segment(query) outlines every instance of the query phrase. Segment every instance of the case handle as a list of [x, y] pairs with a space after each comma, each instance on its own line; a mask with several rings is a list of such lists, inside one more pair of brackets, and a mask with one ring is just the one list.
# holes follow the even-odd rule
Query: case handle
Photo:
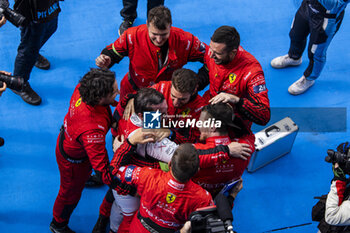
[[273, 125], [269, 127], [265, 130], [266, 137], [267, 137], [271, 136], [269, 135], [269, 131], [270, 133], [271, 131], [276, 129], [278, 133], [280, 130], [280, 128], [276, 127], [278, 126]]

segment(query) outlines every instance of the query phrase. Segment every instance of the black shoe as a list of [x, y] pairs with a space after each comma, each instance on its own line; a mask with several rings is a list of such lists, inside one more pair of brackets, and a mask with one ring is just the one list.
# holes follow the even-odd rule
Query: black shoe
[[100, 176], [96, 174], [92, 175], [91, 175], [86, 183], [85, 182], [85, 187], [96, 187], [103, 186], [104, 184], [102, 180], [101, 176]]
[[18, 91], [12, 90], [15, 94], [19, 95], [23, 100], [29, 104], [34, 105], [40, 105], [42, 100], [41, 99], [41, 98], [31, 87], [29, 83], [30, 82], [26, 82], [22, 91]]
[[100, 214], [98, 219], [93, 229], [92, 233], [106, 233], [106, 231], [107, 225], [109, 221], [109, 217], [104, 216]]
[[35, 64], [36, 67], [40, 69], [47, 70], [50, 68], [50, 63], [45, 57], [40, 54], [39, 55], [39, 56]]
[[76, 233], [76, 232], [72, 230], [67, 226], [69, 225], [66, 225], [62, 227], [57, 227], [53, 221], [50, 224], [49, 230], [50, 228], [51, 232], [56, 233]]
[[0, 147], [4, 145], [4, 140], [1, 136], [0, 139]]
[[131, 20], [133, 21], [129, 20], [124, 20], [121, 24], [118, 31], [119, 36], [121, 36], [124, 32], [124, 31], [133, 26], [133, 22], [135, 21]]

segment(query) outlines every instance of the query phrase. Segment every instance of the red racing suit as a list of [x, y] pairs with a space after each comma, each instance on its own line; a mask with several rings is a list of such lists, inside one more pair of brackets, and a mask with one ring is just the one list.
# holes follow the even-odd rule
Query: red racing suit
[[181, 68], [189, 61], [203, 61], [205, 50], [205, 45], [198, 38], [187, 32], [175, 27], [171, 27], [170, 31], [170, 35], [166, 44], [168, 46], [167, 55], [163, 63], [161, 48], [154, 45], [150, 40], [146, 23], [142, 25], [130, 28], [123, 33], [115, 42], [107, 46], [101, 53], [110, 56], [112, 61], [111, 66], [120, 61], [123, 57], [128, 56], [130, 60], [129, 67], [129, 71], [125, 76], [121, 82], [120, 89], [120, 97], [121, 99], [127, 94], [137, 90], [140, 88], [150, 86], [162, 80], [170, 80], [173, 72], [177, 69]]
[[[250, 160], [250, 157], [246, 160], [231, 157], [231, 156], [221, 154], [219, 155], [213, 155], [213, 157], [203, 156], [199, 155], [200, 161], [200, 169], [198, 173], [191, 179], [198, 184], [203, 188], [210, 192], [214, 198], [218, 193], [224, 186], [224, 185], [240, 178], [248, 165]], [[232, 142], [229, 136], [217, 136], [207, 138], [205, 144], [199, 143], [193, 145], [198, 149], [211, 151], [214, 148], [219, 145], [227, 145]], [[240, 143], [245, 143], [249, 145], [251, 150], [254, 151], [254, 142], [249, 134], [241, 138], [234, 140]]]
[[63, 128], [57, 140], [56, 151], [56, 156], [61, 178], [60, 189], [53, 208], [53, 215], [56, 222], [61, 223], [68, 222], [71, 214], [75, 207], [79, 202], [84, 185], [90, 176], [91, 172], [91, 166], [97, 172], [101, 173], [103, 182], [108, 185], [111, 185], [112, 179], [109, 168], [109, 161], [107, 151], [105, 147], [105, 137], [110, 127], [112, 118], [111, 115], [111, 110], [109, 106], [102, 106], [98, 105], [93, 107], [86, 104], [82, 101], [78, 88], [79, 84], [77, 85], [71, 98], [68, 112], [64, 119], [64, 131]]
[[235, 115], [242, 119], [246, 127], [249, 131], [253, 122], [260, 125], [266, 125], [270, 119], [270, 108], [268, 96], [268, 91], [265, 82], [264, 74], [260, 64], [254, 57], [240, 46], [233, 60], [229, 64], [219, 65], [215, 64], [214, 59], [210, 58], [210, 51], [208, 45], [207, 47], [204, 62], [209, 71], [209, 80], [210, 86], [208, 91], [202, 96], [208, 101], [221, 92], [232, 94], [240, 98], [239, 102], [234, 105], [233, 104]]
[[[180, 108], [175, 108], [172, 101], [171, 96], [171, 85], [172, 87], [171, 81], [163, 81], [151, 86], [155, 89], [163, 94], [168, 105], [168, 109], [167, 113], [169, 117], [169, 119], [175, 122], [178, 121], [182, 121], [186, 122], [186, 119], [193, 119], [197, 120], [199, 119], [202, 108], [206, 105], [206, 101], [202, 97], [197, 94], [191, 97], [190, 102]], [[179, 144], [187, 142], [191, 142], [192, 143], [196, 142], [199, 137], [200, 133], [198, 128], [194, 127], [194, 128], [189, 127], [187, 128], [176, 128], [178, 129], [172, 127], [173, 131], [176, 135], [174, 137], [174, 141]]]
[[130, 233], [151, 232], [144, 227], [155, 229], [158, 232], [173, 232], [180, 229], [189, 218], [190, 213], [199, 208], [213, 205], [213, 201], [210, 194], [191, 180], [186, 183], [180, 183], [172, 176], [170, 172], [166, 173], [158, 169], [142, 168], [131, 165], [129, 166], [120, 168], [118, 172], [118, 176], [122, 181], [137, 187], [137, 192], [141, 197], [140, 204], [140, 208], [138, 212], [135, 216], [130, 227]]

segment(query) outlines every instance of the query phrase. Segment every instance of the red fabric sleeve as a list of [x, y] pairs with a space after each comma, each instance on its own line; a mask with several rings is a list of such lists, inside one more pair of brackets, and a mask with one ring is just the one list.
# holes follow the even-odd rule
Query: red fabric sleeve
[[270, 108], [265, 79], [263, 74], [259, 73], [252, 78], [248, 80], [247, 86], [248, 88], [248, 92], [246, 98], [240, 98], [240, 101], [235, 105], [238, 107], [238, 111], [247, 119], [257, 124], [261, 125], [265, 125], [269, 122], [270, 118]]
[[212, 148], [204, 149], [200, 148], [197, 144], [193, 145], [195, 146], [199, 154], [200, 164], [200, 168], [207, 168], [215, 166], [222, 162], [227, 160], [230, 159], [228, 146], [220, 145]]
[[92, 166], [95, 171], [101, 172], [102, 178], [102, 180], [105, 184], [110, 185], [112, 180], [111, 175], [109, 171], [109, 160], [106, 148], [105, 147], [105, 135], [103, 131], [101, 130], [89, 130], [91, 131], [84, 132], [79, 138], [80, 141], [84, 147], [85, 150], [89, 158], [89, 160]]
[[199, 61], [203, 63], [204, 61], [204, 57], [206, 48], [206, 44], [202, 42], [195, 36], [189, 33], [188, 33], [191, 39], [191, 49], [189, 54], [188, 61]]

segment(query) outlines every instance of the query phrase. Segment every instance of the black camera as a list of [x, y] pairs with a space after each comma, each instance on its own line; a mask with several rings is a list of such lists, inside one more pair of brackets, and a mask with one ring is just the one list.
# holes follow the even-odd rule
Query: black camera
[[333, 149], [328, 149], [327, 152], [328, 155], [326, 156], [325, 161], [331, 163], [338, 163], [341, 168], [343, 169], [346, 174], [350, 174], [350, 154], [340, 153], [342, 152], [331, 150]]
[[2, 16], [6, 16], [4, 17], [14, 25], [17, 27], [24, 26], [27, 24], [26, 18], [24, 16], [13, 10], [8, 7], [0, 6], [0, 18], [1, 20]]
[[22, 77], [16, 76], [7, 75], [2, 73], [0, 73], [0, 87], [4, 86], [3, 85], [3, 82], [5, 82], [8, 88], [12, 89], [16, 91], [22, 91], [24, 87], [24, 79]]
[[190, 214], [191, 228], [191, 232], [194, 233], [225, 233], [234, 232], [229, 230], [228, 230], [226, 225], [218, 216], [217, 209], [214, 205], [214, 207], [208, 207], [199, 209], [195, 211]]

